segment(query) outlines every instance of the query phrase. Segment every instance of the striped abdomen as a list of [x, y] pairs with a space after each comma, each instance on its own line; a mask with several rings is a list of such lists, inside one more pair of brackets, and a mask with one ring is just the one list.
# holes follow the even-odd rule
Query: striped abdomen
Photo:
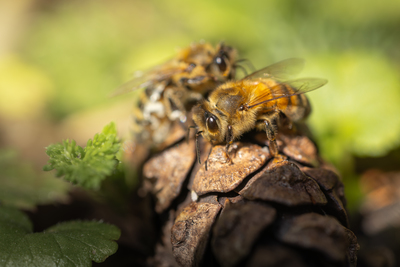
[[270, 80], [262, 85], [267, 86], [263, 90], [268, 90], [269, 94], [268, 98], [272, 100], [266, 102], [262, 105], [265, 112], [270, 112], [274, 110], [278, 110], [285, 114], [290, 120], [294, 121], [298, 121], [307, 117], [311, 110], [309, 102], [307, 98], [304, 94], [296, 94], [297, 90], [289, 85], [284, 83], [278, 85], [274, 80]]

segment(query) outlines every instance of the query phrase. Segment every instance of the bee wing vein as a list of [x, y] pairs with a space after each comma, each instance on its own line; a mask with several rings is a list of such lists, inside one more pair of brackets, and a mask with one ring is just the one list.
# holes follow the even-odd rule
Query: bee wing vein
[[[326, 79], [312, 78], [303, 78], [281, 83], [277, 83], [275, 86], [271, 87], [263, 93], [259, 95], [253, 99], [247, 104], [249, 109], [250, 108], [275, 100], [286, 97], [290, 97], [292, 96], [306, 93], [316, 89], [326, 84], [327, 80]], [[293, 93], [282, 93], [281, 86], [289, 86]]]

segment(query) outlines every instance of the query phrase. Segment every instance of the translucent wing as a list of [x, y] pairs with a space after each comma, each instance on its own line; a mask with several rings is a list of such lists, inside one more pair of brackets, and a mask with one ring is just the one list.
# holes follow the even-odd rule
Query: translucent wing
[[263, 78], [272, 78], [279, 81], [282, 81], [290, 79], [294, 76], [301, 72], [304, 67], [305, 62], [304, 59], [296, 58], [291, 58], [273, 64], [269, 66], [255, 72], [243, 78], [242, 80], [248, 79]]
[[162, 66], [158, 66], [144, 73], [139, 73], [136, 77], [120, 86], [111, 94], [111, 97], [131, 92], [141, 88], [147, 87], [148, 86], [160, 82], [166, 82], [169, 78], [175, 74], [182, 72], [184, 69], [176, 67], [170, 68], [162, 68]]
[[278, 99], [306, 93], [321, 87], [327, 83], [327, 79], [311, 78], [302, 78], [297, 80], [287, 81], [282, 83], [278, 83], [272, 87], [265, 90], [259, 94], [248, 103], [247, 102], [247, 107], [250, 108]]
[[148, 86], [157, 83], [162, 82], [166, 83], [169, 78], [178, 73], [185, 71], [186, 65], [181, 63], [180, 61], [175, 58], [171, 58], [162, 64], [156, 66], [148, 70], [143, 72], [139, 71], [136, 73], [134, 78], [120, 86], [110, 95], [111, 97], [131, 92]]

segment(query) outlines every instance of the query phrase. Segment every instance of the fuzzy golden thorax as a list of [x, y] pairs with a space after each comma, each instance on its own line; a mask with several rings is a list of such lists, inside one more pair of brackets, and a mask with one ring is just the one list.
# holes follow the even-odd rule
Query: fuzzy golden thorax
[[222, 143], [232, 141], [237, 139], [244, 133], [249, 131], [255, 127], [258, 108], [251, 109], [247, 110], [242, 108], [248, 101], [251, 96], [247, 93], [252, 90], [247, 90], [244, 83], [227, 82], [219, 87], [211, 93], [207, 101], [204, 101], [193, 109], [193, 119], [205, 139], [213, 143]]

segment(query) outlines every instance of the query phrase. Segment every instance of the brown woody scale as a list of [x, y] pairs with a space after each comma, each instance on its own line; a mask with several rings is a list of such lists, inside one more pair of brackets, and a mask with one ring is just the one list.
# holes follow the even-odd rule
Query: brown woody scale
[[212, 145], [199, 139], [202, 165], [196, 160], [196, 152], [194, 138], [187, 142], [183, 139], [184, 131], [168, 144], [165, 150], [149, 159], [144, 166], [145, 188], [154, 195], [156, 211], [164, 221], [161, 239], [157, 246], [154, 257], [148, 263], [153, 266], [356, 266], [358, 244], [355, 236], [348, 228], [343, 184], [333, 168], [322, 161], [319, 156], [315, 145], [308, 137], [294, 130], [280, 129], [277, 140], [279, 149], [279, 157], [272, 158], [269, 153], [267, 137], [262, 133], [250, 133], [232, 145], [229, 154], [232, 160], [232, 164], [226, 159], [225, 146], [214, 146], [207, 161], [208, 167], [206, 171], [204, 162]]

